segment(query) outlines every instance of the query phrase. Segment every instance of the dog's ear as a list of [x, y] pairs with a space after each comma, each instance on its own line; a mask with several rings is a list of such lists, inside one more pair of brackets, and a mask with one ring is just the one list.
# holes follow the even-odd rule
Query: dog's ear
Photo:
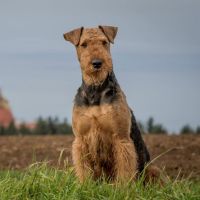
[[118, 27], [108, 26], [102, 26], [100, 25], [99, 27], [106, 36], [111, 43], [114, 43], [114, 40], [117, 33]]
[[79, 27], [81, 28], [75, 29], [73, 30], [64, 34], [63, 35], [65, 40], [69, 41], [76, 46], [79, 44], [80, 39], [82, 32], [84, 28], [83, 27]]

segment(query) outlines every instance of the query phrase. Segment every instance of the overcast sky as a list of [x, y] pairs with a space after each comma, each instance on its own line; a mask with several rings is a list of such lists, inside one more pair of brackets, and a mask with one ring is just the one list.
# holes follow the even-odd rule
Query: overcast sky
[[115, 73], [122, 88], [126, 94], [129, 105], [134, 109], [136, 118], [145, 122], [149, 116], [153, 116], [157, 122], [163, 123], [171, 131], [178, 131], [182, 125], [188, 123], [195, 127], [200, 124], [200, 0], [194, 0], [103, 0], [75, 0], [71, 1], [61, 0], [57, 1], [53, 0], [19, 0], [15, 1], [7, 0], [0, 0], [0, 85], [4, 94], [9, 100], [16, 119], [20, 121], [24, 120], [29, 121], [35, 120], [40, 115], [45, 116], [58, 116], [62, 118], [67, 117], [70, 122], [74, 95], [81, 82], [81, 75], [74, 47], [63, 39], [63, 33], [81, 26], [88, 27], [102, 25], [113, 25], [119, 27], [118, 34], [112, 47], [112, 53]]

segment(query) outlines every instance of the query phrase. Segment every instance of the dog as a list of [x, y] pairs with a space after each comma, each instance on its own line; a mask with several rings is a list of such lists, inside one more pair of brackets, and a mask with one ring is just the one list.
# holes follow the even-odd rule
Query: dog
[[150, 156], [146, 146], [143, 140], [135, 118], [133, 112], [128, 105], [124, 94], [115, 76], [113, 69], [113, 65], [110, 50], [111, 43], [113, 45], [118, 28], [111, 26], [99, 26], [96, 28], [87, 28], [81, 27], [64, 34], [64, 39], [72, 43], [76, 48], [78, 60], [79, 60], [82, 73], [82, 84], [79, 88], [75, 97], [73, 111], [72, 122], [72, 126], [75, 137], [72, 147], [72, 156], [76, 174], [82, 183], [89, 175], [95, 180], [105, 178], [110, 181], [120, 181], [135, 180], [145, 167], [150, 160]]

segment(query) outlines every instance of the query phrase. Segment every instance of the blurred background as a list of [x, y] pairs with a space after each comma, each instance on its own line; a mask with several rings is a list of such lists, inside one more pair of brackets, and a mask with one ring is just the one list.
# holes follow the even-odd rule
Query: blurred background
[[112, 53], [115, 72], [121, 86], [125, 92], [130, 106], [134, 109], [137, 119], [145, 122], [151, 115], [171, 132], [178, 132], [184, 124], [190, 124], [194, 129], [200, 122], [200, 94], [199, 90], [200, 82], [200, 2], [196, 0], [173, 0], [165, 1], [149, 0], [97, 1], [88, 0], [82, 1], [78, 0], [70, 1], [62, 0], [58, 1], [48, 0], [38, 1], [17, 0], [19, 1], [1, 1], [0, 12], [0, 22], [1, 26], [0, 37], [0, 86], [4, 94], [10, 102], [13, 113], [17, 121], [35, 121], [40, 115], [46, 117], [51, 116], [66, 117], [71, 123], [71, 112], [74, 96], [81, 83], [81, 75], [74, 47], [63, 39], [63, 33], [81, 26], [89, 27], [96, 26], [100, 24], [118, 26], [119, 30], [112, 49]]

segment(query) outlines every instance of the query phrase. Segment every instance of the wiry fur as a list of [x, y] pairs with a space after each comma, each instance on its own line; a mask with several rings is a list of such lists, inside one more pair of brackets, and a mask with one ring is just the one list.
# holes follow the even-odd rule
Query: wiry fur
[[[138, 173], [142, 171], [145, 165], [150, 159], [148, 152], [136, 123], [133, 113], [127, 103], [126, 98], [119, 85], [114, 75], [112, 61], [110, 51], [110, 43], [113, 43], [117, 31], [117, 27], [99, 26], [99, 28], [95, 28], [85, 29], [82, 27], [73, 31], [64, 34], [65, 39], [73, 43], [76, 47], [77, 53], [81, 68], [83, 81], [81, 86], [78, 90], [74, 103], [72, 123], [75, 139], [72, 151], [76, 173], [80, 180], [84, 181], [87, 176], [91, 175], [94, 179], [98, 179], [104, 177], [110, 180], [122, 180], [135, 179]], [[102, 59], [102, 67], [98, 70], [93, 68], [92, 63], [93, 59]]]

